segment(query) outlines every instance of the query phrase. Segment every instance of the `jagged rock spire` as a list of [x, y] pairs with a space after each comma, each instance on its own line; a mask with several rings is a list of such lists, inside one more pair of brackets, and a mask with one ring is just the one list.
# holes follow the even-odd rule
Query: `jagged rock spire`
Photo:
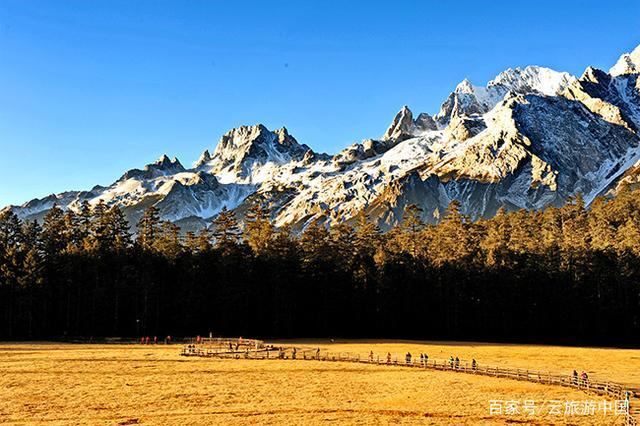
[[406, 104], [401, 109], [394, 118], [391, 124], [381, 139], [386, 140], [396, 140], [398, 141], [406, 139], [412, 135], [414, 128], [413, 114]]

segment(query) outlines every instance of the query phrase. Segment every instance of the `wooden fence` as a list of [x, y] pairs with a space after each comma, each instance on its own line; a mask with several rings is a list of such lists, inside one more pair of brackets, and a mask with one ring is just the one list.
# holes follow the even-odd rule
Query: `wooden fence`
[[[605, 396], [616, 401], [627, 401], [628, 409], [625, 418], [627, 426], [638, 426], [638, 418], [640, 414], [640, 388], [629, 387], [615, 382], [588, 379], [586, 380], [570, 375], [562, 375], [536, 370], [492, 366], [464, 361], [411, 358], [383, 355], [363, 356], [357, 353], [343, 352], [331, 352], [317, 348], [274, 347], [263, 343], [260, 348], [251, 350], [248, 346], [241, 351], [228, 350], [228, 343], [217, 348], [200, 345], [188, 345], [183, 348], [181, 355], [186, 356], [211, 357], [233, 359], [256, 359], [260, 360], [275, 359], [345, 362], [366, 363], [364, 364], [398, 366], [419, 369], [428, 369], [480, 375], [568, 387]], [[236, 343], [235, 339], [226, 339], [225, 342], [230, 340]]]

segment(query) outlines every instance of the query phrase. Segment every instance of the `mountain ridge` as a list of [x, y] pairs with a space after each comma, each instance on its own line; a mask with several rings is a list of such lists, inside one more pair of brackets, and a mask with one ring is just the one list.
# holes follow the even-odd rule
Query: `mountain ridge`
[[124, 209], [130, 222], [134, 225], [148, 205], [157, 205], [162, 219], [180, 223], [186, 230], [202, 227], [224, 207], [242, 214], [255, 201], [269, 205], [276, 224], [302, 229], [312, 221], [330, 224], [351, 220], [363, 211], [384, 228], [401, 221], [403, 205], [420, 204], [426, 222], [437, 222], [438, 216], [452, 200], [461, 201], [461, 211], [474, 219], [493, 216], [499, 209], [539, 209], [549, 206], [559, 206], [581, 193], [588, 204], [599, 195], [615, 194], [621, 186], [639, 183], [638, 170], [640, 158], [640, 50], [640, 46], [623, 55], [607, 72], [589, 66], [580, 77], [538, 66], [507, 69], [483, 86], [476, 86], [466, 79], [457, 85], [436, 114], [414, 114], [405, 104], [381, 137], [352, 144], [334, 155], [319, 153], [300, 143], [284, 128], [270, 130], [261, 124], [237, 127], [225, 133], [212, 151], [207, 147], [191, 168], [185, 168], [178, 159], [165, 156], [141, 169], [130, 169], [110, 186], [96, 186], [88, 191], [69, 191], [29, 201], [20, 206], [6, 206], [23, 219], [38, 219], [55, 204], [78, 211], [82, 202], [116, 204]]

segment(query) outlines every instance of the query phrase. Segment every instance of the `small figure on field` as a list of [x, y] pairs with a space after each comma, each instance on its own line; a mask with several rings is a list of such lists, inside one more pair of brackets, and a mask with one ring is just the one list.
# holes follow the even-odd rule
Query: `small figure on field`
[[387, 354], [387, 364], [391, 364], [391, 355], [389, 351]]
[[460, 361], [458, 357], [456, 357], [455, 360], [455, 368], [458, 369], [460, 364]]
[[425, 353], [424, 356], [425, 367], [428, 363], [428, 358], [429, 360], [428, 354]]
[[292, 350], [292, 359], [296, 359], [297, 351], [298, 350], [294, 347]]
[[588, 376], [586, 372], [584, 371], [582, 371], [581, 376], [581, 378], [583, 385], [587, 385], [588, 381]]
[[369, 362], [373, 362], [374, 358], [374, 355], [373, 351], [370, 351], [369, 358]]
[[453, 369], [454, 365], [454, 360], [453, 356], [450, 356], [449, 360], [450, 368]]
[[578, 383], [578, 372], [575, 370], [573, 370], [572, 378], [573, 376], [572, 383], [575, 385], [579, 384]]
[[411, 360], [412, 356], [410, 352], [407, 352], [406, 356], [405, 357], [406, 364], [411, 364]]
[[320, 359], [320, 349], [319, 346], [316, 350], [316, 359]]
[[145, 340], [145, 342], [148, 346], [150, 343], [150, 338], [148, 335]]
[[154, 340], [153, 338], [154, 342], [154, 344], [157, 344], [157, 339], [158, 341], [157, 336], [154, 336]]
[[229, 351], [233, 351], [233, 346], [231, 342], [229, 342]]
[[472, 364], [471, 362], [472, 370], [474, 370], [474, 372], [477, 368], [477, 363], [475, 359], [472, 359]]

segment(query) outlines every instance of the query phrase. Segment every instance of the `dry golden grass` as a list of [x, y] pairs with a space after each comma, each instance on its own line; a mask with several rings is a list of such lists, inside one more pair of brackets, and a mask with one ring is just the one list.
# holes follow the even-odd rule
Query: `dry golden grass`
[[[33, 424], [282, 424], [314, 424], [324, 422], [343, 424], [505, 424], [509, 423], [546, 424], [622, 424], [622, 419], [611, 416], [490, 416], [489, 400], [534, 400], [539, 402], [553, 400], [602, 400], [595, 396], [559, 387], [450, 372], [428, 371], [394, 367], [311, 361], [269, 360], [226, 360], [179, 357], [180, 346], [126, 346], [39, 344], [0, 344], [0, 423]], [[473, 356], [482, 361], [484, 356], [496, 358], [491, 361], [514, 366], [529, 362], [562, 367], [562, 356], [573, 353], [586, 364], [591, 357], [582, 353], [583, 349], [565, 349], [559, 352], [542, 347], [482, 346], [483, 352], [474, 349]], [[634, 365], [638, 370], [637, 360], [629, 361], [628, 356], [638, 356], [638, 351], [598, 350], [603, 361], [636, 363], [613, 372], [621, 375]], [[305, 345], [320, 345], [329, 349], [367, 353], [373, 343], [337, 343], [332, 345], [305, 341]], [[374, 350], [402, 352], [426, 347], [409, 342], [389, 343], [376, 342]], [[456, 352], [448, 344], [441, 357], [450, 355], [466, 356], [462, 344]], [[431, 352], [435, 358], [444, 345], [431, 344]], [[598, 370], [598, 363], [593, 360], [590, 369]]]
[[334, 352], [347, 352], [358, 353], [364, 356], [372, 350], [382, 358], [387, 352], [398, 353], [398, 360], [408, 351], [415, 355], [426, 352], [431, 359], [445, 360], [451, 356], [470, 361], [474, 358], [480, 363], [494, 366], [529, 369], [568, 375], [575, 369], [579, 373], [584, 370], [592, 380], [612, 381], [631, 385], [640, 386], [640, 349], [624, 349], [508, 344], [475, 343], [463, 342], [437, 342], [364, 340], [336, 341], [336, 343], [299, 340], [294, 343], [311, 347], [315, 344]]

